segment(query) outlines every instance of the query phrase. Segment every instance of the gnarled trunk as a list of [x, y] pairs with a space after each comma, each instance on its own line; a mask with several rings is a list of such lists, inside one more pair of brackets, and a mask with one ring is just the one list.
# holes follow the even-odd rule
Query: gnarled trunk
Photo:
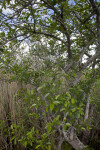
[[77, 150], [82, 150], [86, 148], [86, 146], [81, 142], [77, 136], [76, 131], [74, 127], [70, 127], [67, 131], [65, 130], [63, 130], [63, 134], [66, 141], [71, 145], [72, 145], [73, 148]]

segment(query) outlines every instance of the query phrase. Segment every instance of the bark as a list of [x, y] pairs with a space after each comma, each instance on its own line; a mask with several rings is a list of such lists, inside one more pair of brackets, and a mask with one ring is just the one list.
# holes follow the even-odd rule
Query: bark
[[82, 150], [86, 148], [86, 146], [81, 142], [77, 136], [76, 131], [74, 127], [70, 127], [66, 132], [63, 128], [63, 134], [66, 141], [71, 145], [72, 145], [72, 147], [76, 150]]
[[57, 150], [61, 150], [62, 145], [64, 141], [64, 138], [61, 138], [58, 144], [57, 149]]
[[86, 105], [85, 114], [84, 121], [88, 119], [89, 113], [90, 100], [90, 96], [89, 94]]
[[89, 119], [89, 123], [90, 125], [92, 121], [95, 108], [96, 107], [92, 104], [92, 105], [90, 109]]
[[[84, 121], [88, 119], [89, 117], [90, 119], [89, 114], [90, 102], [91, 92], [92, 94], [92, 89], [94, 85], [94, 83], [93, 83], [90, 89], [90, 91], [88, 95], [87, 100], [85, 112]], [[95, 76], [94, 75], [94, 77], [95, 77]], [[92, 116], [91, 115], [91, 117], [92, 117]]]

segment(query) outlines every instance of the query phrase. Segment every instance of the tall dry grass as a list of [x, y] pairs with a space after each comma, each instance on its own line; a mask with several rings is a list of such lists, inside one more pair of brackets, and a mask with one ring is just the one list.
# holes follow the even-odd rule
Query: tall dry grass
[[[0, 150], [13, 150], [13, 148], [11, 140], [11, 134], [9, 129], [11, 125], [12, 124], [16, 124], [20, 123], [20, 122], [22, 118], [21, 116], [23, 115], [22, 113], [23, 101], [18, 95], [18, 91], [20, 91], [20, 93], [23, 88], [26, 90], [30, 87], [30, 85], [26, 85], [26, 86], [22, 84], [19, 84], [18, 81], [10, 81], [9, 79], [11, 75], [2, 76], [2, 73], [0, 76], [0, 119], [1, 123], [0, 130], [1, 128], [0, 135]], [[6, 137], [3, 132], [5, 132], [1, 129], [5, 128], [3, 127], [6, 126], [6, 128], [8, 128], [6, 132]], [[5, 125], [4, 126], [3, 125], [2, 123], [3, 121]]]

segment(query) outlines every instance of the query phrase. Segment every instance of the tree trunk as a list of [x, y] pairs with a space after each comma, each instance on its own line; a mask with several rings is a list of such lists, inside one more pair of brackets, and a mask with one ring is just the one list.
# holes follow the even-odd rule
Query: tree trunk
[[62, 145], [64, 141], [64, 138], [60, 137], [62, 138], [60, 139], [57, 147], [57, 150], [61, 150]]
[[72, 145], [72, 147], [76, 150], [82, 150], [86, 148], [86, 147], [79, 139], [76, 134], [76, 131], [74, 127], [70, 127], [67, 131], [63, 130], [63, 134], [66, 141], [71, 145]]
[[88, 119], [89, 113], [90, 100], [90, 94], [87, 99], [86, 107], [85, 112], [85, 114], [84, 121]]

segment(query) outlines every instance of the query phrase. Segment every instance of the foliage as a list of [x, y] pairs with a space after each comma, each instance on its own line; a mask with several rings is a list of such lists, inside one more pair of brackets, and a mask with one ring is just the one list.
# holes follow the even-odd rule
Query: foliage
[[[14, 103], [15, 113], [15, 120], [12, 120], [11, 109], [10, 103], [5, 105], [1, 102], [1, 106], [7, 108], [8, 105], [7, 119], [5, 123], [7, 122], [7, 126], [1, 121], [0, 125], [3, 124], [3, 131], [9, 131], [9, 135], [5, 134], [5, 138], [10, 146], [11, 142], [15, 145], [19, 144], [22, 149], [27, 148], [33, 149], [48, 150], [57, 149], [61, 150], [62, 145], [66, 141], [74, 148], [80, 150], [86, 148], [84, 140], [81, 143], [81, 135], [96, 126], [94, 122], [95, 118], [95, 112], [96, 112], [97, 117], [99, 112], [99, 84], [97, 83], [100, 79], [100, 27], [100, 5], [98, 1], [92, 0], [87, 1], [85, 0], [75, 0], [71, 1], [65, 0], [39, 0], [25, 0], [21, 1], [17, 0], [13, 1], [9, 0], [0, 1], [0, 37], [1, 71], [5, 78], [6, 75], [8, 85], [9, 83], [16, 82], [19, 86], [18, 90], [13, 94], [12, 103]], [[27, 44], [27, 53], [25, 53], [24, 44]], [[94, 111], [93, 113], [92, 109], [94, 104]], [[0, 132], [1, 136], [3, 136], [3, 132]], [[8, 94], [8, 99], [10, 99]]]

